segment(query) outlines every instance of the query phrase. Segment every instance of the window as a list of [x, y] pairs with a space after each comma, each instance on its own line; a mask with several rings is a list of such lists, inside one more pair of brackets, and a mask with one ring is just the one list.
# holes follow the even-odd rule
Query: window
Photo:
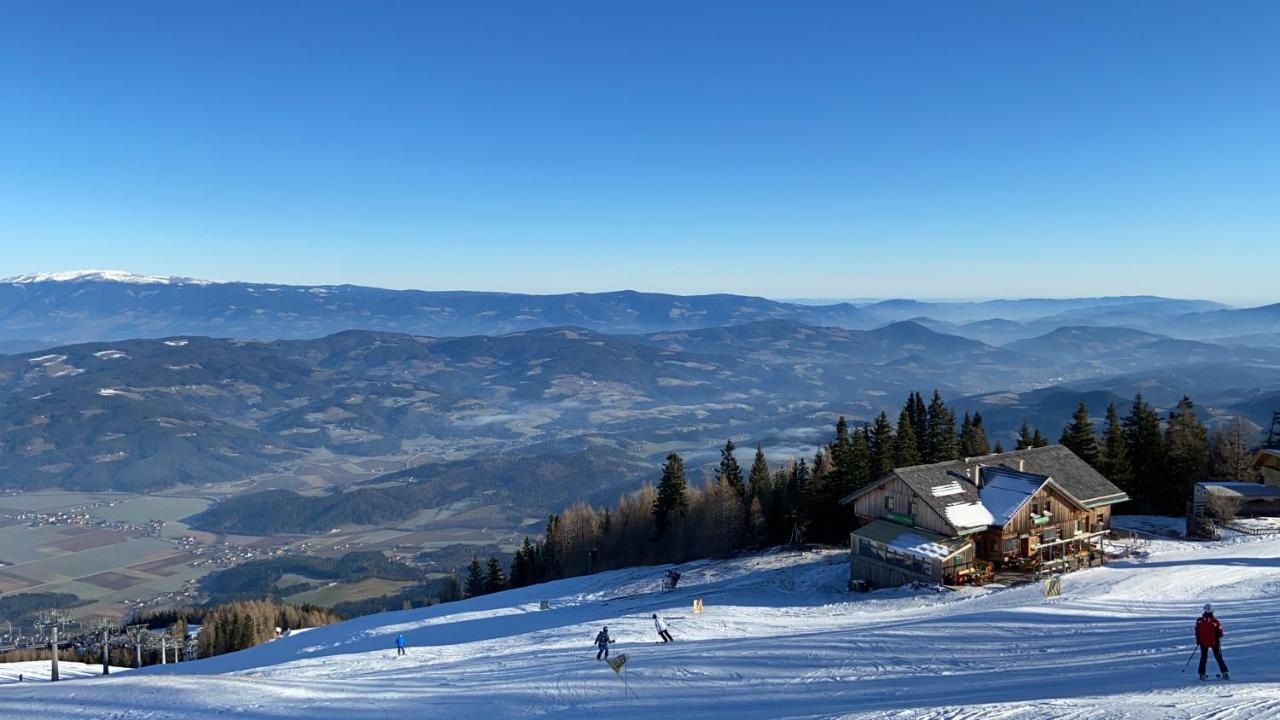
[[1030, 511], [1032, 515], [1040, 515], [1040, 500], [1032, 500], [1031, 505]]
[[1075, 521], [1075, 532], [1078, 534], [1084, 531], [1084, 519], [1080, 518]]
[[1043, 503], [1043, 510], [1044, 514], [1051, 514], [1051, 502], [1049, 499], [1045, 499]]
[[908, 514], [914, 517], [917, 511], [917, 504], [915, 498], [909, 498], [908, 503]]
[[1005, 538], [1003, 542], [1003, 552], [1007, 555], [1015, 553], [1017, 546], [1017, 538]]
[[895, 510], [894, 503], [894, 498], [891, 496], [886, 496], [884, 506], [885, 510], [891, 512]]
[[1098, 513], [1096, 516], [1096, 523], [1098, 527], [1102, 527], [1104, 523], [1104, 517], [1103, 513]]
[[1045, 543], [1055, 541], [1058, 539], [1059, 534], [1057, 528], [1048, 528], [1043, 531], [1041, 537], [1041, 543]]

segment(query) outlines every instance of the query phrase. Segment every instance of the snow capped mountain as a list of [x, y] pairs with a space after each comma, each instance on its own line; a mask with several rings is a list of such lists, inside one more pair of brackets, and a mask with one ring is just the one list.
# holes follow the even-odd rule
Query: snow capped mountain
[[75, 270], [60, 272], [31, 273], [0, 279], [0, 283], [19, 284], [28, 284], [50, 282], [113, 282], [150, 285], [175, 285], [179, 284], [196, 285], [212, 285], [217, 283], [213, 281], [175, 276], [142, 275], [119, 270]]
[[[1280, 716], [1280, 668], [1273, 651], [1280, 638], [1280, 536], [1201, 543], [1162, 539], [1111, 549], [1129, 552], [1108, 565], [1063, 576], [1061, 597], [1046, 600], [1041, 583], [940, 592], [904, 588], [861, 594], [847, 592], [847, 551], [775, 552], [727, 560], [687, 562], [677, 591], [659, 591], [663, 566], [610, 571], [431, 607], [362, 617], [216, 658], [52, 685], [0, 683], [0, 718], [160, 720], [231, 717], [247, 720], [383, 720], [387, 718], [602, 718], [886, 718], [922, 720], [1171, 719], [1261, 720]], [[1226, 629], [1223, 653], [1233, 673], [1231, 682], [1196, 680], [1195, 663], [1182, 672], [1192, 650], [1192, 624], [1204, 602], [1213, 602]], [[611, 655], [628, 657], [620, 674], [596, 659], [592, 639], [604, 624], [616, 640]], [[658, 643], [652, 613], [668, 621], [675, 643]], [[396, 657], [393, 640], [402, 633], [408, 641], [408, 656]], [[691, 612], [693, 599], [704, 599], [704, 613]]]

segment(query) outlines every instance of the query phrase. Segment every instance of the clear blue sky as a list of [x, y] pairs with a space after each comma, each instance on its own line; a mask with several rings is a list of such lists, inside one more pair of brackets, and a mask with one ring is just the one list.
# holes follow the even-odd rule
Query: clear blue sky
[[690, 2], [170, 2], [7, 0], [0, 10], [0, 274], [97, 267], [222, 279], [550, 292], [628, 288], [680, 292], [726, 291], [780, 297], [1075, 295], [1136, 292], [1202, 296], [1249, 304], [1280, 301], [1280, 6], [1278, 2]]

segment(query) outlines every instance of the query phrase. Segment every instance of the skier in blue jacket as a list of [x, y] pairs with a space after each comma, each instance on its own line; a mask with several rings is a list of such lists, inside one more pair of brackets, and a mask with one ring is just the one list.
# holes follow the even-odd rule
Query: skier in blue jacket
[[607, 625], [597, 635], [595, 639], [595, 643], [598, 647], [597, 660], [604, 659], [608, 660], [609, 654], [609, 645], [615, 641], [609, 637]]
[[403, 634], [399, 634], [396, 639], [397, 656], [406, 655], [406, 640]]

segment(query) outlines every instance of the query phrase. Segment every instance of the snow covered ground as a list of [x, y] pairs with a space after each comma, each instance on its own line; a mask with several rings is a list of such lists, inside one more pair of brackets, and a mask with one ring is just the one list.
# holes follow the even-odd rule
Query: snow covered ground
[[[47, 661], [29, 661], [9, 663], [0, 663], [0, 688], [4, 688], [12, 684], [17, 684], [21, 675], [23, 683], [38, 682], [49, 682], [51, 662]], [[102, 665], [63, 661], [59, 661], [59, 678], [63, 680], [100, 676], [102, 672]], [[124, 672], [131, 669], [112, 666], [111, 672]]]
[[[151, 720], [232, 716], [243, 720], [418, 718], [616, 717], [745, 718], [903, 718], [940, 720], [1050, 718], [1280, 718], [1280, 538], [1239, 536], [1220, 543], [1153, 540], [1140, 555], [1062, 578], [1063, 597], [1046, 601], [1039, 585], [951, 592], [896, 590], [848, 594], [846, 553], [773, 553], [731, 561], [687, 564], [679, 591], [659, 593], [660, 567], [611, 572], [429, 608], [372, 616], [308, 632], [238, 654], [55, 685], [7, 685], [0, 695], [0, 718]], [[1234, 673], [1232, 682], [1199, 682], [1183, 667], [1192, 649], [1192, 621], [1207, 600], [1217, 606], [1226, 630], [1224, 654]], [[627, 654], [628, 696], [619, 675], [595, 660], [591, 640], [605, 623], [618, 641], [612, 652]], [[676, 643], [660, 646], [649, 613], [657, 611], [669, 620]], [[409, 656], [397, 659], [391, 646], [398, 632], [409, 640]], [[694, 597], [704, 598], [704, 614], [690, 612]]]

